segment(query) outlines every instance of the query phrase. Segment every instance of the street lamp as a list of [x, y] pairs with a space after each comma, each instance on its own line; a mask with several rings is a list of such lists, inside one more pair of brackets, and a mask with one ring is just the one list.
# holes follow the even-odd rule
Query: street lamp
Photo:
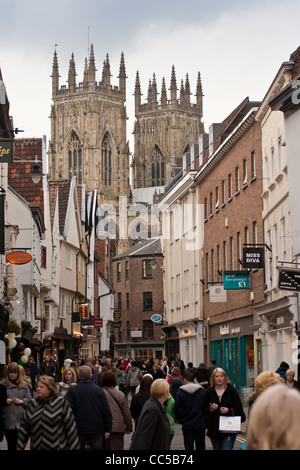
[[38, 164], [38, 160], [36, 159], [33, 165], [33, 167], [31, 171], [29, 173], [33, 182], [33, 183], [38, 184], [41, 178], [44, 174], [43, 173], [40, 169], [40, 165]]

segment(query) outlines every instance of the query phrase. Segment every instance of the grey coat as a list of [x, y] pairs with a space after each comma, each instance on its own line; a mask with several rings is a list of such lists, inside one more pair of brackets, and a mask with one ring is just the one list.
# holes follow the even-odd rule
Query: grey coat
[[133, 436], [131, 445], [129, 450], [170, 450], [170, 423], [164, 408], [157, 399], [152, 396], [146, 401], [143, 407]]
[[129, 387], [134, 387], [140, 385], [140, 381], [139, 374], [141, 374], [141, 370], [137, 367], [136, 366], [132, 366], [129, 370], [126, 379], [127, 385], [131, 386]]
[[9, 380], [8, 386], [6, 387], [7, 391], [7, 397], [12, 399], [17, 398], [24, 401], [24, 403], [19, 405], [13, 402], [9, 405], [6, 405], [2, 410], [4, 422], [4, 429], [11, 430], [20, 428], [20, 424], [28, 404], [32, 399], [31, 391], [27, 383], [25, 382], [23, 388], [17, 388], [19, 387]]

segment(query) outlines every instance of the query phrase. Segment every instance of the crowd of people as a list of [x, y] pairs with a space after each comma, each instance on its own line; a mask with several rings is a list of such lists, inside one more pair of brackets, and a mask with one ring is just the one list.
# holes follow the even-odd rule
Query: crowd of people
[[124, 434], [132, 434], [129, 450], [169, 450], [174, 436], [174, 422], [181, 423], [185, 451], [206, 450], [206, 435], [210, 439], [214, 450], [233, 450], [237, 432], [230, 429], [225, 430], [220, 428], [220, 417], [239, 417], [243, 423], [248, 417], [247, 450], [300, 449], [300, 440], [297, 436], [300, 419], [300, 384], [295, 379], [295, 373], [286, 363], [282, 363], [276, 372], [268, 371], [260, 373], [255, 381], [255, 390], [248, 398], [248, 416], [246, 417], [243, 405], [237, 391], [231, 384], [226, 372], [213, 361], [208, 368], [202, 362], [197, 368], [191, 363], [185, 364], [178, 353], [174, 361], [169, 362], [167, 356], [161, 360], [135, 360], [120, 358], [116, 360], [105, 356], [77, 361], [66, 359], [60, 372], [54, 357], [45, 356], [41, 365], [33, 373], [32, 366], [26, 368], [12, 361], [6, 368], [4, 377], [0, 384], [0, 440], [6, 439], [8, 450], [24, 450], [29, 442], [31, 450], [124, 450]]

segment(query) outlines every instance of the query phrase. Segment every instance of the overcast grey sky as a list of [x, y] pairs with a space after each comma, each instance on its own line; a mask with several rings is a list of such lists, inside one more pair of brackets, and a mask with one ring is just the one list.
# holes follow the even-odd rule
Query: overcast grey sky
[[82, 81], [84, 60], [88, 53], [89, 42], [94, 44], [97, 71], [97, 81], [101, 80], [102, 64], [108, 52], [110, 59], [113, 86], [117, 84], [121, 52], [124, 52], [127, 75], [127, 89], [128, 139], [133, 153], [132, 139], [134, 103], [133, 97], [136, 72], [139, 71], [144, 99], [147, 95], [148, 81], [155, 72], [159, 91], [163, 76], [169, 89], [172, 64], [176, 67], [177, 85], [189, 74], [192, 94], [196, 91], [197, 72], [201, 72], [204, 96], [204, 122], [206, 132], [211, 122], [221, 122], [247, 95], [252, 100], [262, 100], [280, 66], [300, 44], [299, 24], [300, 3], [293, 0], [253, 0], [249, 1], [237, 0], [213, 0], [209, 2], [201, 0], [105, 0], [54, 0], [47, 2], [36, 0], [0, 0], [1, 29], [0, 34], [0, 64], [9, 99], [15, 126], [26, 131], [18, 137], [40, 137], [45, 134], [50, 139], [51, 79], [52, 65], [55, 43], [57, 47], [61, 85], [66, 83], [70, 57], [74, 52], [78, 82]]

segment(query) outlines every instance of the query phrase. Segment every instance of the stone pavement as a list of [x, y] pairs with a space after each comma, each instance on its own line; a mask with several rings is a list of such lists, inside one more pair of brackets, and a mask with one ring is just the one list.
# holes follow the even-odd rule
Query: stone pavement
[[[182, 434], [181, 425], [176, 423], [175, 424], [175, 433], [171, 445], [171, 450], [175, 451], [178, 450], [184, 450], [183, 438]], [[246, 440], [246, 430], [247, 422], [242, 424], [242, 428], [241, 433], [237, 435], [236, 441], [235, 443], [234, 450], [241, 450], [243, 444]], [[128, 435], [125, 435], [125, 441], [124, 450], [128, 450], [130, 446], [131, 442], [132, 434]], [[206, 439], [206, 450], [213, 450], [210, 440], [207, 436]], [[0, 450], [7, 450], [6, 439], [5, 441], [5, 437], [1, 443], [0, 441]], [[28, 443], [26, 450], [29, 450], [29, 445]]]

